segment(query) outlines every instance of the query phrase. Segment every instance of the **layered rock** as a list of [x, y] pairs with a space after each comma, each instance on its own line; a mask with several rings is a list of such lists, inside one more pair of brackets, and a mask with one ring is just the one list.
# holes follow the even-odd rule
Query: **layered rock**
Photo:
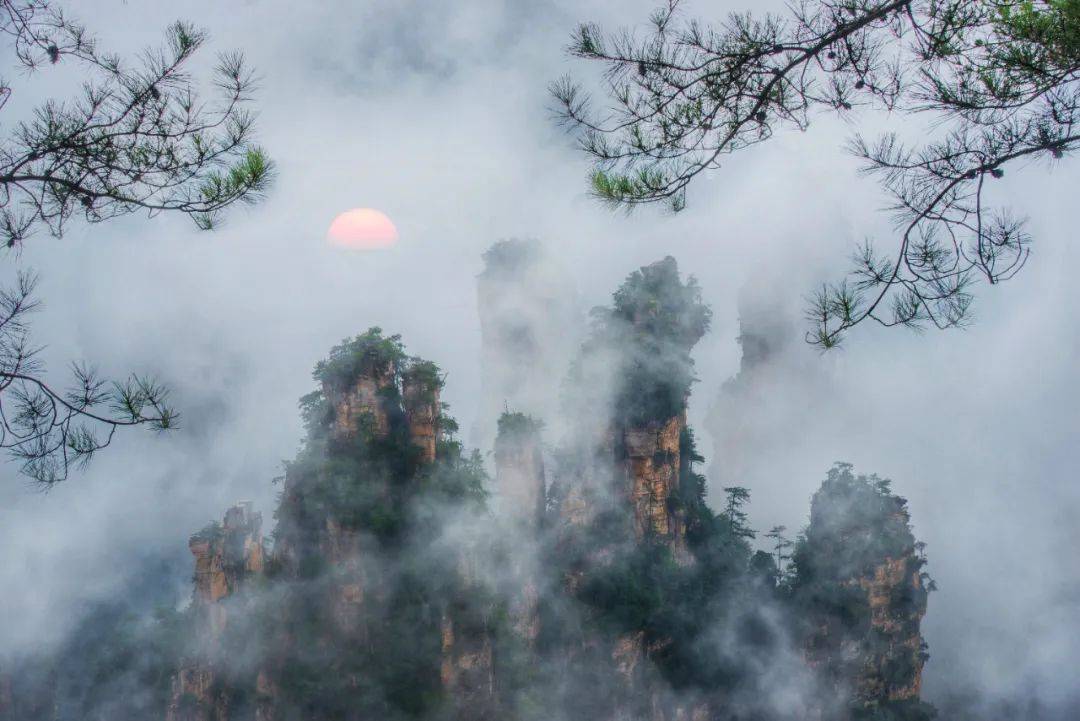
[[[792, 629], [776, 618], [789, 600], [772, 575], [748, 580], [751, 534], [734, 500], [722, 514], [710, 511], [685, 410], [694, 369], [689, 352], [709, 322], [693, 282], [683, 283], [671, 259], [633, 273], [604, 312], [577, 368], [612, 377], [607, 386], [579, 373], [568, 439], [544, 456], [539, 424], [522, 413], [503, 413], [494, 447], [495, 480], [488, 506], [480, 455], [464, 457], [440, 402], [441, 378], [435, 365], [406, 356], [398, 340], [375, 330], [342, 344], [315, 372], [322, 388], [303, 401], [309, 435], [298, 458], [287, 465], [265, 611], [258, 618], [270, 637], [259, 663], [243, 678], [224, 679], [211, 651], [179, 669], [167, 721], [242, 721], [233, 699], [249, 699], [242, 718], [270, 721], [331, 718], [526, 719], [557, 717], [621, 721], [703, 721], [720, 718], [776, 718], [754, 685], [775, 682], [761, 667], [768, 654], [791, 657], [781, 636], [791, 631], [804, 646], [807, 664], [840, 702], [804, 710], [837, 721], [853, 701], [856, 710], [891, 704], [917, 704], [923, 655], [919, 626], [925, 607], [925, 578], [903, 504], [881, 483], [837, 471], [814, 498], [810, 526], [796, 556], [791, 608]], [[242, 505], [226, 514], [225, 523], [191, 539], [196, 565], [195, 608], [210, 650], [232, 624], [234, 600], [263, 566], [257, 518]]]
[[241, 592], [246, 584], [263, 573], [265, 565], [261, 514], [253, 511], [251, 502], [243, 502], [228, 509], [221, 524], [214, 523], [191, 537], [189, 547], [195, 560], [194, 586], [192, 608], [197, 654], [178, 670], [172, 681], [172, 697], [166, 715], [167, 721], [229, 721], [229, 699], [220, 689], [219, 666], [230, 661], [223, 654], [222, 642], [231, 614], [237, 612], [225, 602]]
[[495, 444], [496, 491], [498, 495], [501, 512], [521, 525], [526, 532], [536, 532], [541, 526], [545, 510], [546, 484], [539, 423], [530, 417], [519, 413], [506, 413], [500, 418], [498, 435]]
[[465, 720], [492, 721], [499, 718], [492, 640], [488, 628], [482, 624], [469, 624], [466, 619], [470, 612], [461, 605], [450, 604], [444, 609], [441, 621], [441, 653], [440, 676], [443, 688], [450, 701], [454, 718]]
[[669, 546], [682, 564], [690, 561], [685, 542], [686, 522], [676, 502], [682, 468], [681, 443], [686, 427], [686, 407], [693, 378], [693, 362], [689, 353], [707, 330], [712, 312], [701, 302], [700, 291], [692, 278], [683, 283], [675, 259], [668, 257], [631, 275], [616, 294], [611, 323], [616, 331], [617, 346], [624, 356], [625, 377], [616, 393], [616, 422], [622, 426], [622, 446], [629, 478], [631, 500], [637, 537], [659, 540]]
[[508, 570], [512, 587], [508, 593], [509, 615], [515, 632], [529, 648], [535, 643], [541, 629], [538, 609], [540, 590], [538, 549], [546, 511], [546, 480], [539, 422], [527, 415], [503, 413], [498, 424], [499, 431], [495, 444], [495, 488], [500, 515], [507, 524], [511, 533], [519, 534]]
[[673, 505], [672, 498], [678, 491], [681, 464], [680, 439], [686, 427], [685, 412], [661, 422], [652, 421], [643, 425], [630, 427], [623, 432], [630, 500], [633, 508], [635, 533], [638, 540], [648, 537], [663, 541], [675, 551], [677, 557], [684, 560], [688, 557], [685, 543], [686, 519]]
[[870, 634], [880, 641], [866, 657], [864, 667], [856, 679], [854, 695], [865, 704], [881, 699], [892, 701], [906, 701], [920, 698], [924, 643], [920, 633], [920, 624], [926, 610], [924, 582], [920, 570], [922, 564], [913, 555], [888, 559], [874, 568], [873, 573], [858, 580], [860, 587], [865, 590], [870, 611]]
[[928, 578], [922, 570], [925, 562], [910, 530], [906, 501], [890, 493], [888, 482], [874, 477], [854, 476], [847, 464], [838, 464], [812, 500], [810, 526], [796, 550], [795, 598], [806, 611], [806, 658], [842, 705], [858, 709], [894, 704], [920, 707], [921, 673], [927, 655], [919, 627], [926, 611]]
[[[661, 582], [671, 561], [690, 574], [695, 559], [688, 546], [686, 511], [680, 493], [681, 478], [690, 459], [683, 456], [686, 403], [693, 374], [689, 352], [708, 326], [708, 313], [693, 282], [683, 282], [673, 259], [669, 258], [634, 272], [615, 295], [613, 308], [594, 310], [595, 327], [572, 371], [569, 415], [575, 422], [557, 482], [555, 497], [558, 509], [557, 552], [563, 562], [564, 592], [583, 601], [584, 631], [570, 634], [566, 656], [568, 677], [605, 669], [607, 677], [597, 682], [611, 695], [608, 704], [591, 712], [596, 718], [660, 721], [687, 717], [697, 706], [667, 695], [668, 685], [658, 665], [676, 642], [661, 625], [649, 624], [651, 597], [642, 584]], [[661, 595], [675, 592], [670, 588], [656, 591]]]
[[[681, 465], [680, 438], [686, 427], [684, 412], [668, 419], [628, 427], [623, 431], [624, 464], [633, 519], [634, 537], [637, 542], [661, 543], [670, 548], [675, 561], [684, 567], [693, 564], [693, 558], [686, 544], [686, 522], [684, 514], [672, 501], [678, 490]], [[679, 700], [673, 703], [664, 697], [665, 684], [653, 666], [652, 658], [672, 642], [670, 638], [636, 631], [620, 635], [615, 641], [611, 657], [625, 685], [628, 708], [617, 709], [611, 718], [647, 718], [651, 721], [668, 721], [679, 718], [687, 718], [687, 709]], [[635, 714], [634, 705], [641, 705], [646, 698], [648, 702], [648, 711]], [[699, 713], [704, 714], [708, 709], [702, 705]]]
[[420, 463], [430, 464], [435, 461], [439, 430], [440, 404], [439, 395], [441, 384], [436, 367], [432, 363], [415, 362], [402, 373], [402, 396], [404, 413], [412, 442], [420, 451]]
[[336, 382], [326, 381], [323, 385], [323, 392], [333, 409], [334, 417], [334, 429], [337, 435], [351, 437], [357, 434], [362, 423], [369, 422], [372, 435], [384, 438], [389, 430], [389, 421], [386, 394], [395, 385], [397, 374], [396, 361], [388, 360], [371, 364], [348, 385], [341, 387]]

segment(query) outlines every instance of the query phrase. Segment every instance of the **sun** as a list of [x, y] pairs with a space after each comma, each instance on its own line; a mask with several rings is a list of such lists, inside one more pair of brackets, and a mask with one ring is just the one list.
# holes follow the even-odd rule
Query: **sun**
[[343, 248], [359, 250], [368, 250], [385, 248], [395, 245], [398, 239], [398, 231], [389, 217], [380, 211], [368, 208], [356, 208], [341, 213], [332, 222], [327, 233], [327, 240], [332, 245]]

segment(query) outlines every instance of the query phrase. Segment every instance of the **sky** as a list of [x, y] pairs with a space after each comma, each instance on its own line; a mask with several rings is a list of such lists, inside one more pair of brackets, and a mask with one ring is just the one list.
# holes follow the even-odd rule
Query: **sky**
[[[96, 0], [93, 9], [69, 2], [106, 46], [124, 54], [158, 42], [167, 23], [182, 16], [211, 31], [207, 54], [241, 48], [259, 74], [259, 138], [277, 164], [279, 176], [265, 203], [233, 211], [220, 231], [198, 233], [185, 218], [128, 218], [96, 226], [73, 223], [62, 240], [38, 234], [4, 269], [35, 268], [44, 305], [33, 330], [57, 379], [71, 360], [86, 359], [110, 375], [150, 371], [172, 388], [183, 426], [170, 434], [126, 432], [85, 471], [43, 495], [6, 464], [0, 475], [0, 647], [17, 648], [57, 640], [86, 604], [116, 593], [160, 558], [180, 568], [175, 597], [187, 595], [187, 536], [239, 499], [251, 500], [269, 518], [283, 460], [293, 457], [302, 434], [295, 399], [312, 389], [311, 368], [337, 341], [375, 325], [400, 335], [411, 352], [437, 361], [448, 373], [445, 397], [464, 430], [475, 424], [480, 384], [475, 282], [482, 250], [503, 237], [536, 237], [562, 260], [586, 305], [603, 304], [629, 271], [670, 254], [698, 279], [714, 312], [713, 329], [694, 352], [699, 376], [689, 411], [715, 478], [727, 464], [745, 470], [756, 527], [805, 525], [811, 495], [835, 459], [893, 478], [895, 491], [909, 498], [916, 535], [928, 542], [929, 570], [939, 584], [923, 627], [932, 652], [924, 683], [930, 701], [975, 689], [1004, 699], [1034, 696], [1051, 706], [1075, 694], [1070, 671], [1080, 665], [1080, 525], [1077, 354], [1080, 350], [1074, 204], [1080, 165], [1011, 170], [994, 191], [1029, 217], [1036, 244], [1027, 269], [1005, 286], [978, 289], [974, 325], [965, 331], [916, 333], [859, 328], [843, 350], [823, 356], [796, 342], [755, 403], [713, 411], [732, 414], [749, 439], [728, 458], [714, 458], [706, 422], [723, 382], [738, 370], [738, 297], [779, 298], [798, 326], [802, 300], [821, 280], [839, 277], [854, 246], [867, 236], [887, 245], [891, 230], [879, 189], [840, 148], [855, 127], [842, 119], [817, 116], [808, 131], [783, 131], [771, 142], [733, 157], [690, 190], [688, 209], [676, 216], [649, 207], [629, 215], [604, 209], [586, 193], [587, 164], [553, 119], [546, 85], [568, 71], [587, 78], [592, 69], [565, 56], [569, 32], [586, 19], [612, 28], [644, 22], [654, 2], [637, 0], [476, 1], [163, 3]], [[325, 244], [325, 230], [337, 212], [359, 206], [379, 208], [395, 220], [402, 240], [387, 253], [348, 253]], [[33, 79], [17, 78], [15, 98], [23, 109], [67, 87], [47, 69]], [[707, 19], [764, 5], [744, 0], [693, 0], [684, 12]], [[874, 115], [862, 128], [921, 132], [917, 119]]]

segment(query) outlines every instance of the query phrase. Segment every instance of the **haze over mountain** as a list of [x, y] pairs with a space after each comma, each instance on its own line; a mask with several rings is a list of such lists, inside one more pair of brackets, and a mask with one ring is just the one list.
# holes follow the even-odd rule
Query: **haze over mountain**
[[[271, 483], [304, 438], [295, 400], [311, 390], [310, 369], [339, 341], [375, 325], [404, 336], [410, 353], [436, 360], [447, 375], [445, 393], [465, 439], [485, 422], [476, 282], [484, 250], [500, 238], [538, 237], [576, 289], [581, 310], [606, 303], [629, 271], [671, 254], [697, 280], [713, 313], [712, 330], [692, 351], [698, 378], [687, 414], [708, 464], [711, 505], [720, 509], [728, 480], [751, 489], [750, 527], [802, 529], [825, 470], [838, 459], [894, 479], [893, 491], [908, 499], [916, 537], [928, 543], [929, 571], [938, 583], [922, 627], [932, 652], [923, 674], [923, 695], [947, 713], [958, 696], [976, 719], [1010, 703], [1030, 718], [1063, 714], [1076, 703], [1072, 669], [1080, 663], [1080, 572], [1070, 560], [1077, 549], [1079, 392], [1074, 377], [1080, 342], [1070, 211], [1079, 171], [1066, 166], [1050, 177], [1000, 181], [1029, 213], [1037, 246], [1022, 278], [978, 295], [976, 324], [966, 331], [922, 335], [859, 329], [840, 353], [822, 358], [801, 343], [801, 300], [865, 234], [889, 234], [877, 188], [856, 178], [855, 163], [837, 151], [849, 129], [823, 117], [801, 138], [788, 137], [734, 158], [702, 186], [688, 209], [674, 218], [646, 208], [630, 216], [608, 213], [581, 192], [585, 168], [547, 114], [545, 84], [567, 67], [562, 50], [570, 27], [586, 18], [617, 26], [627, 17], [646, 17], [652, 2], [435, 3], [290, 3], [253, 0], [232, 7], [196, 2], [181, 11], [212, 30], [213, 48], [243, 47], [261, 76], [261, 135], [281, 169], [271, 198], [255, 211], [235, 213], [216, 234], [195, 234], [183, 219], [130, 219], [28, 244], [18, 263], [40, 270], [45, 307], [34, 319], [34, 335], [49, 344], [44, 357], [58, 375], [71, 359], [86, 358], [106, 371], [151, 370], [170, 385], [184, 421], [175, 434], [125, 434], [86, 471], [43, 496], [7, 466], [0, 468], [0, 650], [9, 653], [60, 646], [99, 602], [181, 606], [190, 598], [189, 535], [242, 499], [270, 518], [280, 488]], [[775, 308], [787, 339], [765, 363], [753, 392], [720, 401], [723, 383], [741, 371], [740, 300]], [[157, 41], [162, 24], [179, 11], [171, 5], [103, 0], [86, 19], [109, 46], [125, 52]], [[377, 255], [343, 255], [323, 243], [326, 226], [338, 211], [355, 206], [379, 207], [395, 219], [401, 238], [394, 250]], [[67, 81], [47, 79], [20, 91], [48, 96]], [[716, 16], [744, 5], [727, 1], [696, 9]]]

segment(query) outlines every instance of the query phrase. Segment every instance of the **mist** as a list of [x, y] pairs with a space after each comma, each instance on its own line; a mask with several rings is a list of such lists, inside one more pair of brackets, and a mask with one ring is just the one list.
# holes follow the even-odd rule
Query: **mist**
[[[930, 648], [923, 693], [947, 717], [956, 699], [979, 698], [973, 718], [990, 718], [1006, 709], [1063, 717], [1078, 701], [1073, 669], [1080, 665], [1080, 534], [1077, 530], [1080, 403], [1075, 367], [1080, 348], [1079, 291], [1069, 272], [1080, 260], [1069, 215], [1080, 173], [1074, 166], [1011, 173], [995, 192], [1028, 214], [1035, 245], [1025, 272], [1001, 287], [979, 288], [972, 327], [940, 334], [860, 327], [840, 350], [822, 356], [804, 342], [803, 300], [820, 282], [838, 277], [855, 245], [870, 235], [886, 246], [891, 233], [883, 196], [840, 148], [853, 129], [830, 116], [732, 158], [691, 192], [687, 209], [675, 217], [651, 208], [614, 214], [586, 195], [587, 166], [552, 117], [546, 85], [575, 66], [563, 52], [572, 27], [587, 19], [615, 27], [646, 18], [653, 1], [431, 2], [302, 4], [253, 0], [235, 4], [100, 1], [92, 10], [71, 4], [106, 46], [124, 54], [154, 43], [177, 13], [211, 30], [211, 51], [242, 48], [261, 76], [257, 98], [261, 141], [278, 164], [279, 178], [264, 204], [231, 212], [222, 230], [200, 234], [183, 219], [134, 217], [95, 226], [73, 224], [62, 239], [36, 235], [5, 269], [35, 268], [45, 306], [32, 322], [53, 378], [62, 379], [68, 362], [86, 359], [111, 376], [150, 371], [171, 387], [182, 425], [170, 433], [125, 432], [85, 470], [44, 494], [5, 463], [0, 476], [0, 651], [15, 655], [61, 644], [92, 604], [127, 597], [152, 577], [154, 601], [181, 607], [191, 598], [188, 537], [239, 499], [270, 515], [284, 459], [293, 458], [304, 434], [296, 400], [312, 389], [311, 369], [332, 345], [373, 325], [404, 336], [411, 352], [437, 362], [447, 374], [444, 395], [470, 444], [488, 443], [493, 422], [485, 399], [476, 287], [485, 248], [505, 237], [536, 237], [563, 272], [581, 310], [605, 303], [627, 273], [670, 254], [697, 279], [713, 313], [712, 328], [693, 351], [697, 375], [688, 412], [708, 468], [710, 503], [719, 507], [725, 484], [749, 487], [751, 526], [806, 526], [810, 496], [837, 459], [887, 477], [909, 502], [915, 534], [928, 544], [929, 570], [938, 583], [922, 628]], [[345, 254], [325, 244], [324, 232], [337, 211], [356, 206], [378, 207], [396, 221], [402, 241], [386, 252]], [[740, 315], [758, 306], [783, 319], [780, 349], [745, 380], [752, 392], [725, 396], [722, 384], [740, 373]], [[756, 4], [693, 2], [688, 12], [712, 18]], [[19, 101], [55, 90], [52, 81], [27, 84]], [[878, 117], [872, 123], [893, 128], [901, 119]]]

